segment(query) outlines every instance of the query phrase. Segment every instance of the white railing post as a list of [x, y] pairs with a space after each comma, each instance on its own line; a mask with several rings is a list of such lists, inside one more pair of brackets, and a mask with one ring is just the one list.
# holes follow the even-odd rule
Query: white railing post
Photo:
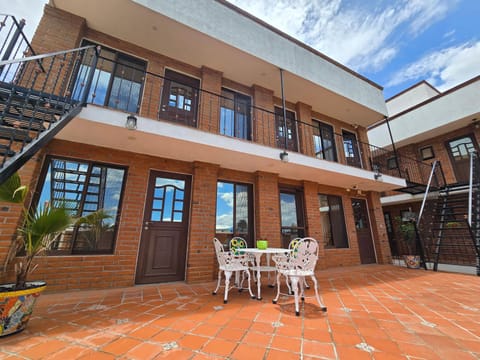
[[436, 160], [435, 160], [432, 166], [432, 168], [427, 185], [427, 187], [424, 196], [419, 214], [417, 219], [416, 224], [418, 226], [423, 213], [426, 201], [429, 191], [431, 183], [436, 166], [438, 161]]

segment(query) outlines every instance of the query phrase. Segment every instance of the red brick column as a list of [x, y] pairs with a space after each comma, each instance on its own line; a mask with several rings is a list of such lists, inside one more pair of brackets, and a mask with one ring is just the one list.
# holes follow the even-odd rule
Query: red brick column
[[305, 214], [306, 228], [306, 236], [315, 238], [318, 242], [319, 248], [319, 259], [317, 263], [317, 268], [326, 268], [325, 255], [324, 244], [325, 242], [323, 238], [322, 226], [320, 220], [319, 204], [318, 195], [318, 187], [317, 183], [306, 181], [305, 180], [303, 184], [304, 190]]
[[264, 172], [257, 172], [255, 182], [255, 217], [256, 239], [268, 239], [270, 247], [281, 247], [281, 235], [280, 208], [278, 184], [278, 175]]
[[219, 167], [215, 165], [198, 162], [194, 163], [192, 190], [192, 199], [190, 229], [188, 251], [186, 278], [187, 283], [207, 281], [211, 280], [214, 273], [214, 268], [216, 264], [215, 251], [213, 245], [213, 238], [215, 235], [216, 200], [217, 180]]
[[[273, 91], [269, 90], [255, 84], [252, 88], [254, 99], [254, 105], [256, 108], [253, 112], [253, 128], [254, 140], [255, 142], [269, 146], [276, 147], [275, 136], [275, 120], [273, 112], [274, 108]], [[268, 110], [272, 112], [263, 111], [258, 109]]]
[[369, 213], [372, 230], [372, 234], [376, 252], [377, 258], [377, 262], [380, 264], [388, 264], [392, 262], [391, 257], [391, 252], [390, 248], [384, 219], [383, 212], [380, 200], [380, 193], [376, 192], [369, 192], [368, 197]]
[[298, 148], [300, 153], [311, 156], [314, 156], [313, 135], [313, 130], [312, 126], [306, 125], [312, 123], [312, 106], [299, 102], [296, 105], [297, 120], [301, 121], [297, 125], [298, 135], [298, 142], [299, 140]]
[[220, 97], [215, 95], [221, 93], [222, 77], [222, 73], [204, 66], [202, 69], [202, 89], [207, 91], [200, 91], [200, 103], [198, 121], [198, 128], [210, 132], [215, 133], [219, 133], [219, 121], [220, 101]]

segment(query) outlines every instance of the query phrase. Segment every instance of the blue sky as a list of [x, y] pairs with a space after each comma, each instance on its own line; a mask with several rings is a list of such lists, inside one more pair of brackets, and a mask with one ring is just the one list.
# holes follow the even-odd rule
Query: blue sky
[[[480, 0], [228, 0], [236, 5], [372, 80], [384, 87], [385, 99], [422, 80], [427, 80], [442, 92], [480, 74], [480, 33], [478, 23], [480, 12]], [[8, 13], [27, 20], [26, 31], [32, 35], [41, 14], [45, 0], [14, 0], [9, 2], [3, 1], [0, 5], [0, 13]]]

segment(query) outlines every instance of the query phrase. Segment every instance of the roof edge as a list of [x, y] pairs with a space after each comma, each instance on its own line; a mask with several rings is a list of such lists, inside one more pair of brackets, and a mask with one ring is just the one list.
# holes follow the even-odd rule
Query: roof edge
[[273, 32], [292, 42], [310, 52], [339, 67], [345, 71], [358, 78], [383, 91], [384, 87], [380, 85], [342, 64], [310, 46], [291, 36], [278, 29], [244, 10], [230, 3], [226, 0], [215, 0], [215, 1], [249, 19], [255, 22]]

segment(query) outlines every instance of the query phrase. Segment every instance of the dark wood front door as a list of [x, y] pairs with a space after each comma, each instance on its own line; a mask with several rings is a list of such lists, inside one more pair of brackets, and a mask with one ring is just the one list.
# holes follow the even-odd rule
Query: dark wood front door
[[284, 248], [288, 248], [290, 241], [296, 238], [305, 236], [305, 221], [304, 216], [303, 193], [302, 189], [294, 189], [286, 188], [280, 190], [281, 225], [282, 245]]
[[297, 129], [295, 117], [295, 113], [291, 111], [287, 110], [285, 111], [286, 115], [286, 121], [284, 121], [283, 108], [275, 107], [276, 140], [277, 146], [279, 148], [296, 152], [298, 151], [297, 140]]
[[352, 204], [355, 224], [358, 242], [361, 263], [364, 264], [376, 263], [376, 259], [369, 219], [367, 205], [366, 200], [362, 199], [352, 199]]
[[358, 142], [355, 134], [347, 131], [343, 130], [342, 135], [343, 139], [345, 156], [347, 165], [353, 166], [361, 168], [362, 166]]
[[451, 159], [457, 183], [468, 183], [469, 179], [470, 169], [470, 153], [475, 152], [477, 147], [475, 141], [471, 135], [467, 135], [460, 138], [455, 139], [448, 141], [446, 145]]
[[145, 206], [143, 225], [136, 275], [136, 284], [142, 284], [185, 280], [185, 268], [189, 217], [191, 176], [152, 171], [150, 175]]
[[166, 69], [163, 87], [161, 107], [159, 116], [168, 120], [188, 126], [197, 127], [197, 118], [198, 96], [199, 80], [171, 70]]

